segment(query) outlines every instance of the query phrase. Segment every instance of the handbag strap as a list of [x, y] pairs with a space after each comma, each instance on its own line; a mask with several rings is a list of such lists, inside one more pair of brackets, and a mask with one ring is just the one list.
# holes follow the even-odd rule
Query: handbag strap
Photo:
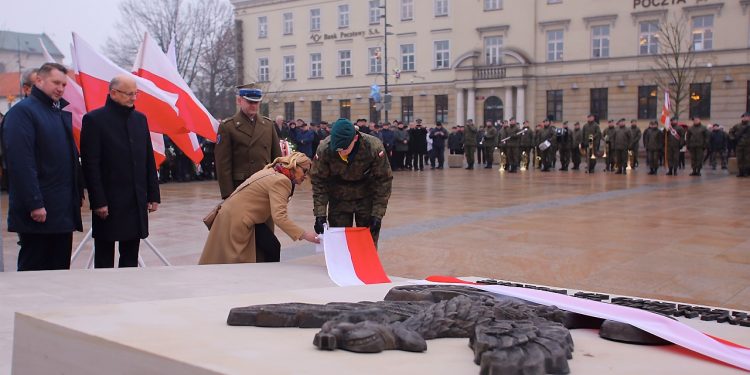
[[247, 180], [231, 193], [224, 201], [225, 201], [233, 196], [254, 182], [255, 182], [266, 177], [268, 177], [272, 175], [273, 174], [268, 174], [257, 178], [253, 180], [247, 181]]

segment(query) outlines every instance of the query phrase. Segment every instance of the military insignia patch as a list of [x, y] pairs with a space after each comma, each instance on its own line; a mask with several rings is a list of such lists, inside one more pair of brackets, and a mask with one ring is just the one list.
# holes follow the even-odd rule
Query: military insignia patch
[[380, 158], [384, 157], [385, 153], [382, 149], [378, 154], [378, 155]]

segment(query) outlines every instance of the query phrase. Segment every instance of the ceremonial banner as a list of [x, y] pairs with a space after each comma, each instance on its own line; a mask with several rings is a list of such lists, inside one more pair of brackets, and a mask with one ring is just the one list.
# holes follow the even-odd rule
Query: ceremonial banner
[[553, 305], [564, 310], [594, 317], [627, 323], [685, 348], [734, 366], [750, 371], [750, 350], [724, 340], [713, 338], [697, 330], [671, 318], [643, 310], [607, 303], [583, 299], [562, 294], [531, 289], [496, 285], [481, 285], [454, 278], [442, 276], [432, 276], [419, 283], [426, 284], [431, 282], [471, 284], [475, 288], [506, 296], [510, 296], [545, 305]]
[[320, 237], [322, 242], [319, 246], [324, 252], [329, 276], [338, 286], [351, 286], [391, 282], [384, 270], [378, 256], [369, 228], [365, 227], [358, 227], [354, 228], [327, 228]]

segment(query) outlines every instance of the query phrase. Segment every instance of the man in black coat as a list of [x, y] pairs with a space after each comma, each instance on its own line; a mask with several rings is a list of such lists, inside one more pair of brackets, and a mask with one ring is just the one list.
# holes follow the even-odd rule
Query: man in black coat
[[18, 233], [21, 246], [18, 257], [18, 271], [37, 270], [69, 269], [72, 244], [72, 231], [82, 231], [80, 207], [82, 203], [82, 188], [79, 182], [80, 166], [72, 132], [72, 114], [62, 110], [68, 104], [62, 97], [67, 80], [65, 67], [55, 63], [45, 63], [39, 70], [35, 83], [29, 96], [11, 108], [5, 118], [3, 129], [3, 140], [4, 154], [7, 162], [9, 190], [8, 231]]
[[86, 180], [90, 204], [93, 211], [92, 220], [93, 236], [95, 240], [95, 268], [110, 268], [114, 266], [114, 242], [119, 240], [119, 267], [133, 267], [137, 266], [140, 239], [148, 237], [148, 212], [157, 211], [160, 197], [153, 151], [146, 117], [134, 108], [137, 91], [136, 82], [131, 76], [123, 75], [114, 78], [110, 83], [110, 89], [105, 106], [90, 112], [83, 117], [81, 137], [81, 152], [84, 175]]
[[422, 171], [424, 167], [424, 157], [427, 152], [427, 130], [423, 128], [421, 119], [417, 119], [415, 128], [409, 130], [409, 149], [412, 154], [412, 163], [413, 169]]

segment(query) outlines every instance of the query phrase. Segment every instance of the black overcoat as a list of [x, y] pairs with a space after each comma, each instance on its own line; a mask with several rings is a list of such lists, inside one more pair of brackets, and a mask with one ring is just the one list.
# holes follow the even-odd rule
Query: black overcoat
[[132, 107], [122, 106], [108, 97], [104, 107], [91, 111], [83, 117], [81, 137], [81, 157], [91, 210], [106, 206], [110, 215], [104, 220], [93, 214], [92, 223], [94, 238], [112, 241], [129, 240], [148, 237], [148, 219], [147, 206], [148, 202], [160, 202], [160, 196], [152, 145], [146, 117]]

